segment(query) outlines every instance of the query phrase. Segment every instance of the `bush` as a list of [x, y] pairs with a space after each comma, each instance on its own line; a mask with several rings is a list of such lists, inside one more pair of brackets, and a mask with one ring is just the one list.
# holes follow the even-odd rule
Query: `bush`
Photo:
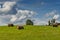
[[32, 21], [28, 19], [26, 22], [26, 25], [33, 25], [33, 22]]

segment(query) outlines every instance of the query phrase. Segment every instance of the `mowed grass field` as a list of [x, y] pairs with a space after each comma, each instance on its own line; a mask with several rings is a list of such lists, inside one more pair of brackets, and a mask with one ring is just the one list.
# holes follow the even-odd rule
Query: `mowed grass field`
[[0, 40], [60, 40], [60, 26], [58, 27], [46, 26], [24, 26], [24, 29], [20, 30], [17, 29], [16, 26], [12, 27], [2, 26], [0, 26]]

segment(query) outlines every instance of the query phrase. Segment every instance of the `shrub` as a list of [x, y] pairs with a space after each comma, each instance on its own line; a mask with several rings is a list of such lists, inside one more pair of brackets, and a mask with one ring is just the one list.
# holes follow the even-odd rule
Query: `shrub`
[[33, 25], [33, 22], [32, 21], [28, 19], [26, 22], [26, 25]]

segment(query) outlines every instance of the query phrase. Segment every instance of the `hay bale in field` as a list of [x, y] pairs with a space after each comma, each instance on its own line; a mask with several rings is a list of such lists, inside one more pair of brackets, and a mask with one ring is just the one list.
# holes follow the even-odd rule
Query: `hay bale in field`
[[58, 27], [58, 25], [59, 24], [55, 23], [54, 22], [53, 27]]
[[8, 24], [8, 27], [13, 27], [15, 25], [11, 24]]
[[17, 29], [24, 29], [24, 27], [22, 26], [17, 26]]

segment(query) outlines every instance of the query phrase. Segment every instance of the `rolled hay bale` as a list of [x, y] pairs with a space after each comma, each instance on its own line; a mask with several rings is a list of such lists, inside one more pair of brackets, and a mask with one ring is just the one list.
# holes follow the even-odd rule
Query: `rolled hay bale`
[[59, 24], [55, 23], [54, 22], [53, 27], [58, 27], [58, 25]]
[[22, 26], [17, 26], [17, 29], [21, 30], [19, 29], [24, 29], [24, 27]]
[[8, 27], [13, 27], [15, 25], [11, 24], [8, 24]]

